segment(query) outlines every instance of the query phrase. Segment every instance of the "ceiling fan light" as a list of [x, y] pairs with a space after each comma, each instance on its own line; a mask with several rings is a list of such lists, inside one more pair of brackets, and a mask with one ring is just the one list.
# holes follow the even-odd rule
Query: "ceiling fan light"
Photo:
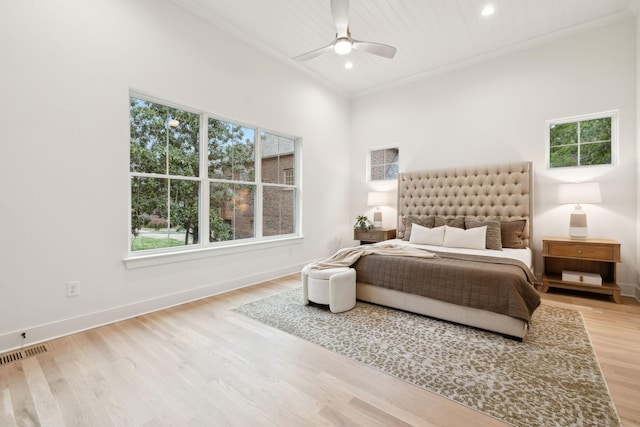
[[334, 45], [334, 50], [336, 54], [343, 55], [350, 53], [352, 48], [352, 44], [351, 41], [345, 38], [341, 38], [336, 41]]

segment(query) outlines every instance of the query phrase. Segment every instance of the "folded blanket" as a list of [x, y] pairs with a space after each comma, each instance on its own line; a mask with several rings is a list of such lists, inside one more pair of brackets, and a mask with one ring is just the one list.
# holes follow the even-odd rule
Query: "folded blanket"
[[383, 255], [426, 258], [435, 258], [436, 255], [423, 249], [416, 248], [387, 243], [381, 243], [374, 245], [364, 245], [342, 249], [332, 256], [328, 258], [310, 263], [306, 268], [317, 270], [351, 266], [363, 256], [370, 255]]

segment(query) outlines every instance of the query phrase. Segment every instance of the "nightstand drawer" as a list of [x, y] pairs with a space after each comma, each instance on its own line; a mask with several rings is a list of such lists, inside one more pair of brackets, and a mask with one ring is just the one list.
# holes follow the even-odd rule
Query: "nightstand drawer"
[[396, 229], [391, 229], [381, 228], [379, 229], [364, 230], [354, 229], [354, 240], [359, 240], [363, 242], [379, 242], [395, 238], [396, 234]]
[[370, 230], [368, 231], [357, 231], [356, 234], [358, 240], [363, 240], [380, 241], [384, 240], [385, 236], [385, 232], [383, 231]]
[[615, 260], [615, 253], [614, 248], [607, 246], [598, 246], [579, 244], [569, 244], [557, 243], [559, 244], [550, 243], [548, 247], [548, 255], [560, 257], [581, 258], [587, 259], [610, 260]]

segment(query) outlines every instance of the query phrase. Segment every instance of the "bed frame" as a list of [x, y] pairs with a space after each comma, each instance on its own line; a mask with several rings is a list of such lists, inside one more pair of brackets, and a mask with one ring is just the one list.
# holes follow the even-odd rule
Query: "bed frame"
[[[498, 217], [505, 220], [525, 219], [527, 224], [523, 238], [526, 246], [529, 247], [532, 234], [533, 181], [532, 162], [519, 162], [475, 167], [453, 168], [401, 173], [398, 178], [398, 238], [404, 237], [407, 218], [411, 216], [425, 217], [432, 215], [450, 217], [461, 216], [472, 217], [479, 220]], [[501, 314], [440, 301], [416, 295], [374, 286], [366, 283], [357, 282], [357, 299], [421, 314], [492, 331], [520, 339], [525, 336], [528, 326], [527, 322]]]

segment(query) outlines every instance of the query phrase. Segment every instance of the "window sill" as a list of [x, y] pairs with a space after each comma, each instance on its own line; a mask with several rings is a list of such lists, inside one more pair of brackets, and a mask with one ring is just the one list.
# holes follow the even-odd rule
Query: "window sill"
[[127, 269], [134, 269], [154, 266], [195, 260], [213, 257], [229, 255], [286, 246], [298, 245], [302, 244], [304, 238], [300, 236], [274, 240], [256, 241], [240, 243], [222, 246], [212, 246], [201, 248], [190, 249], [177, 252], [168, 252], [139, 255], [131, 254], [122, 260]]

